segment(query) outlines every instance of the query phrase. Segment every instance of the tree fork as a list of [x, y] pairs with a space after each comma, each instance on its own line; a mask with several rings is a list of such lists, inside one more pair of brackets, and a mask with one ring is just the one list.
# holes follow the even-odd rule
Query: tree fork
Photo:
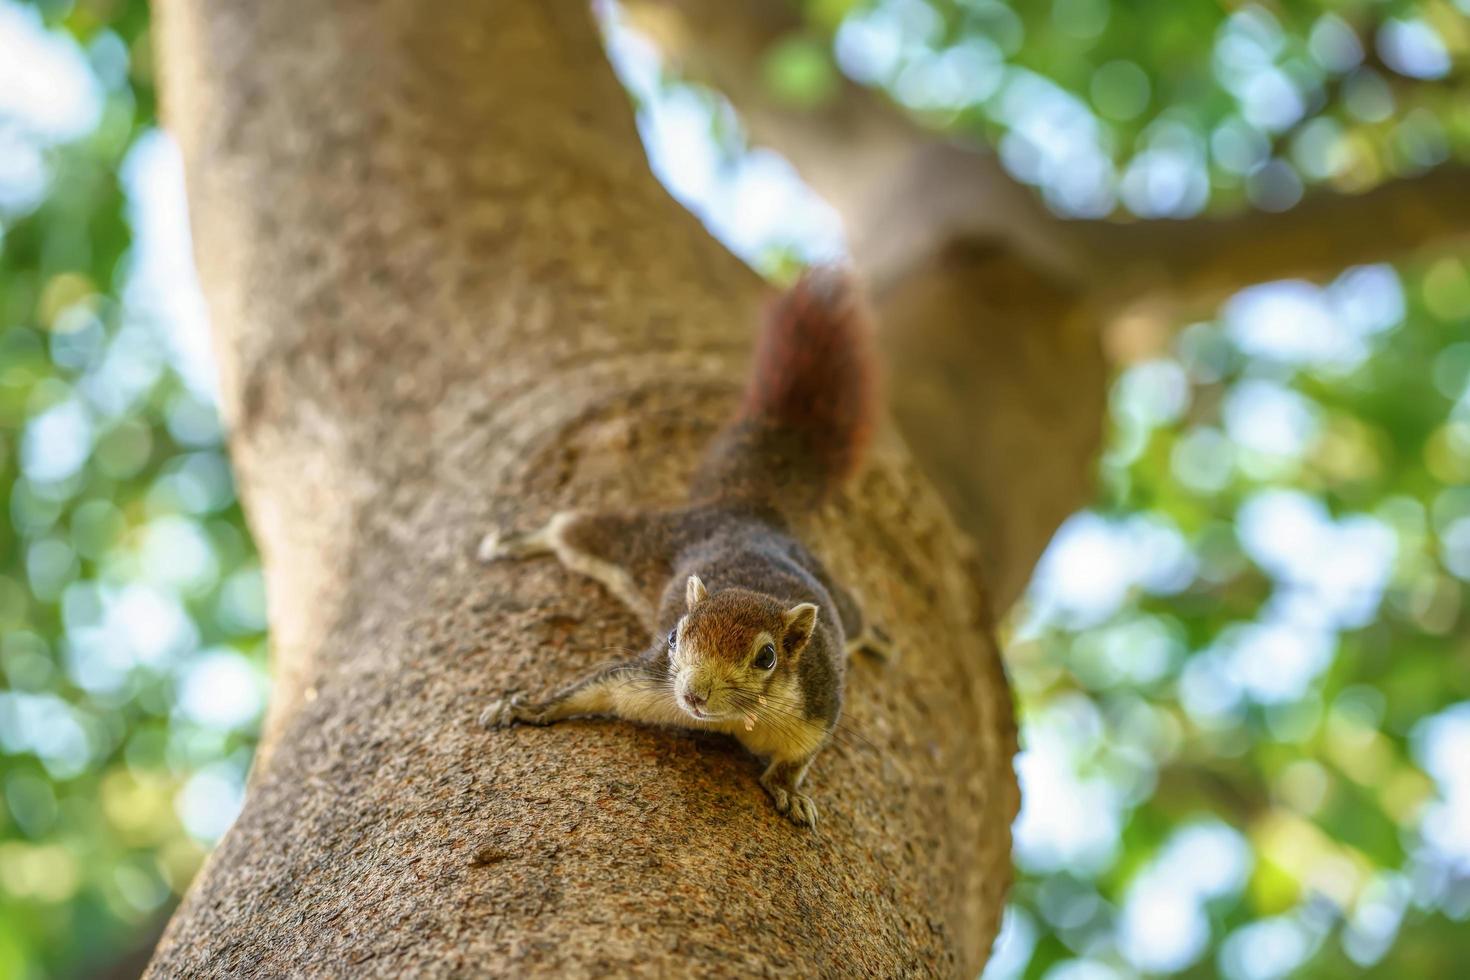
[[779, 39], [807, 29], [798, 4], [782, 0], [623, 0], [632, 25], [648, 33], [676, 66], [730, 98], [755, 141], [772, 146], [791, 160], [809, 184], [841, 213], [856, 265], [872, 286], [884, 352], [891, 366], [889, 392], [896, 423], [915, 459], [945, 500], [956, 522], [979, 543], [987, 583], [998, 610], [1008, 609], [1023, 592], [1035, 564], [1060, 523], [1090, 500], [1104, 417], [1106, 367], [1101, 341], [1108, 303], [1091, 291], [1084, 254], [1078, 251], [1069, 224], [1049, 213], [1033, 190], [1010, 179], [994, 155], [925, 130], [879, 95], [843, 79], [833, 97], [817, 106], [794, 106], [774, 97], [760, 70], [765, 54]]
[[1470, 237], [1470, 165], [1449, 160], [1430, 171], [1395, 176], [1372, 188], [1314, 187], [1286, 212], [1254, 211], [1179, 220], [1062, 219], [1048, 211], [1035, 192], [1008, 175], [992, 152], [922, 126], [879, 93], [842, 78], [817, 106], [780, 99], [761, 71], [769, 51], [783, 39], [821, 30], [794, 0], [620, 0], [634, 26], [646, 32], [678, 68], [730, 98], [755, 140], [787, 155], [808, 183], [841, 212], [858, 267], [879, 286], [876, 305], [893, 368], [892, 391], [896, 420], [921, 467], [944, 496], [957, 522], [980, 543], [989, 585], [1001, 610], [1019, 597], [1041, 552], [1063, 519], [1088, 503], [1105, 410], [1104, 333], [1122, 320], [1205, 314], [1235, 289], [1272, 279], [1331, 277], [1350, 265], [1394, 260], [1461, 247]]
[[700, 449], [735, 401], [760, 298], [760, 284], [655, 184], [583, 2], [572, 0], [344, 3], [327, 0], [166, 0], [158, 10], [166, 115], [184, 150], [200, 267], [210, 305], [241, 495], [263, 557], [270, 603], [275, 691], [243, 812], [195, 883], [159, 946], [150, 975], [402, 975], [782, 972], [974, 974], [986, 957], [1009, 879], [1009, 824], [1016, 807], [1013, 719], [974, 556], [905, 452], [889, 437], [848, 492], [803, 532], [889, 629], [905, 655], [890, 665], [856, 664], [846, 717], [855, 734], [825, 751], [810, 776], [828, 817], [816, 834], [788, 825], [764, 800], [755, 763], [726, 741], [597, 722], [487, 734], [473, 724], [483, 702], [509, 688], [544, 689], [645, 639], [612, 598], [547, 561], [487, 568], [472, 561], [476, 538], [489, 527], [532, 525], [556, 509], [674, 501]]

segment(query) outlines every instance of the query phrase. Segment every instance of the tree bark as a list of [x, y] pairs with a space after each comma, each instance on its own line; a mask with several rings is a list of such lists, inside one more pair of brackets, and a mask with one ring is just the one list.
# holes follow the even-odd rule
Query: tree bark
[[510, 688], [543, 690], [646, 639], [610, 596], [546, 560], [481, 568], [471, 556], [487, 528], [536, 525], [557, 508], [673, 504], [741, 382], [761, 286], [656, 185], [581, 0], [457, 0], [426, 8], [409, 0], [165, 0], [158, 12], [167, 118], [184, 148], [200, 269], [210, 304], [240, 489], [267, 570], [275, 691], [243, 812], [191, 889], [149, 968], [152, 976], [383, 976], [787, 973], [801, 975], [975, 974], [995, 933], [1009, 875], [1009, 824], [1015, 812], [1014, 728], [976, 558], [905, 451], [890, 436], [851, 488], [805, 527], [805, 535], [905, 651], [889, 666], [856, 662], [849, 681], [847, 733], [819, 756], [810, 778], [826, 820], [814, 834], [780, 819], [756, 783], [757, 765], [727, 741], [598, 721], [487, 733], [473, 723], [483, 702]]
[[979, 561], [997, 610], [1004, 612], [1023, 594], [1038, 559], [1062, 522], [1091, 500], [1105, 404], [1105, 369], [1098, 318], [1087, 297], [989, 242], [960, 239], [906, 268], [879, 292], [882, 350], [892, 378], [889, 399], [897, 424], [922, 471], [935, 485], [958, 524], [978, 542]]
[[1452, 161], [1428, 171], [1390, 180], [1368, 189], [1355, 192], [1313, 188], [1294, 207], [1282, 212], [1247, 211], [1226, 216], [1203, 216], [1188, 220], [1150, 220], [1131, 222], [1076, 222], [1074, 232], [1079, 248], [1093, 256], [1091, 263], [1100, 278], [1110, 269], [1125, 271], [1131, 299], [1153, 300], [1161, 297], [1194, 305], [1214, 302], [1239, 289], [1260, 282], [1293, 278], [1320, 279], [1333, 276], [1349, 266], [1398, 260], [1422, 252], [1442, 251], [1463, 245], [1470, 237], [1470, 165]]

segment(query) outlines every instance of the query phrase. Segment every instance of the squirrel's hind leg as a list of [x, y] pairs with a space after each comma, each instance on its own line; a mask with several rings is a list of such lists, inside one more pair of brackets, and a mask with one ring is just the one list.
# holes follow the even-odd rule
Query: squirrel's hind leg
[[546, 525], [529, 532], [511, 532], [491, 531], [482, 538], [477, 551], [477, 559], [484, 563], [525, 558], [543, 554], [550, 554], [555, 552], [553, 529], [563, 512], [558, 512]]
[[862, 654], [885, 663], [896, 659], [897, 651], [891, 639], [884, 631], [871, 624], [867, 624], [856, 636], [846, 640], [845, 650], [848, 657]]
[[662, 583], [669, 573], [669, 535], [660, 514], [598, 514], [564, 510], [553, 515], [544, 526], [529, 532], [504, 534], [492, 531], [480, 543], [478, 558], [484, 562], [523, 558], [553, 553], [564, 567], [595, 580], [652, 628], [656, 602], [639, 583]]
[[887, 662], [895, 659], [897, 652], [890, 637], [881, 629], [871, 622], [858, 601], [847, 589], [829, 579], [825, 584], [833, 598], [845, 637], [845, 652], [848, 657], [861, 653], [880, 661]]

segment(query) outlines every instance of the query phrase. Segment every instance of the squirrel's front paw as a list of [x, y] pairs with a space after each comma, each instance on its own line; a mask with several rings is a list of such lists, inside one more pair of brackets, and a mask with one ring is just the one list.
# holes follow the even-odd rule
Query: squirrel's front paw
[[797, 824], [815, 829], [818, 817], [818, 810], [812, 798], [796, 791], [788, 789], [771, 781], [767, 780], [762, 783], [772, 799], [776, 809]]
[[505, 728], [522, 718], [522, 710], [527, 702], [526, 696], [520, 692], [492, 702], [483, 710], [478, 719], [480, 726], [488, 729]]
[[815, 828], [818, 820], [818, 809], [811, 797], [798, 793], [789, 793], [789, 808], [784, 811], [793, 822], [809, 828]]

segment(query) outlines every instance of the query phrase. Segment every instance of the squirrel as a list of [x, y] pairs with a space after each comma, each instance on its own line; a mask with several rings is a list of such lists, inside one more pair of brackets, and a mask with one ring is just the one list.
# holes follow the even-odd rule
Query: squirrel
[[532, 533], [486, 535], [478, 557], [487, 562], [551, 553], [568, 569], [597, 580], [648, 625], [654, 639], [640, 656], [593, 671], [538, 701], [518, 692], [491, 703], [479, 717], [487, 729], [522, 723], [545, 725], [577, 716], [610, 716], [641, 723], [729, 733], [768, 764], [760, 781], [779, 811], [800, 825], [816, 827], [818, 808], [801, 789], [809, 764], [839, 724], [847, 659], [857, 649], [886, 659], [888, 638], [866, 624], [858, 604], [790, 530], [789, 516], [814, 507], [853, 473], [870, 438], [876, 410], [876, 365], [867, 317], [849, 275], [837, 268], [810, 269], [767, 313], [742, 407], [711, 444], [695, 474], [687, 505], [670, 510], [597, 513], [562, 511]]

